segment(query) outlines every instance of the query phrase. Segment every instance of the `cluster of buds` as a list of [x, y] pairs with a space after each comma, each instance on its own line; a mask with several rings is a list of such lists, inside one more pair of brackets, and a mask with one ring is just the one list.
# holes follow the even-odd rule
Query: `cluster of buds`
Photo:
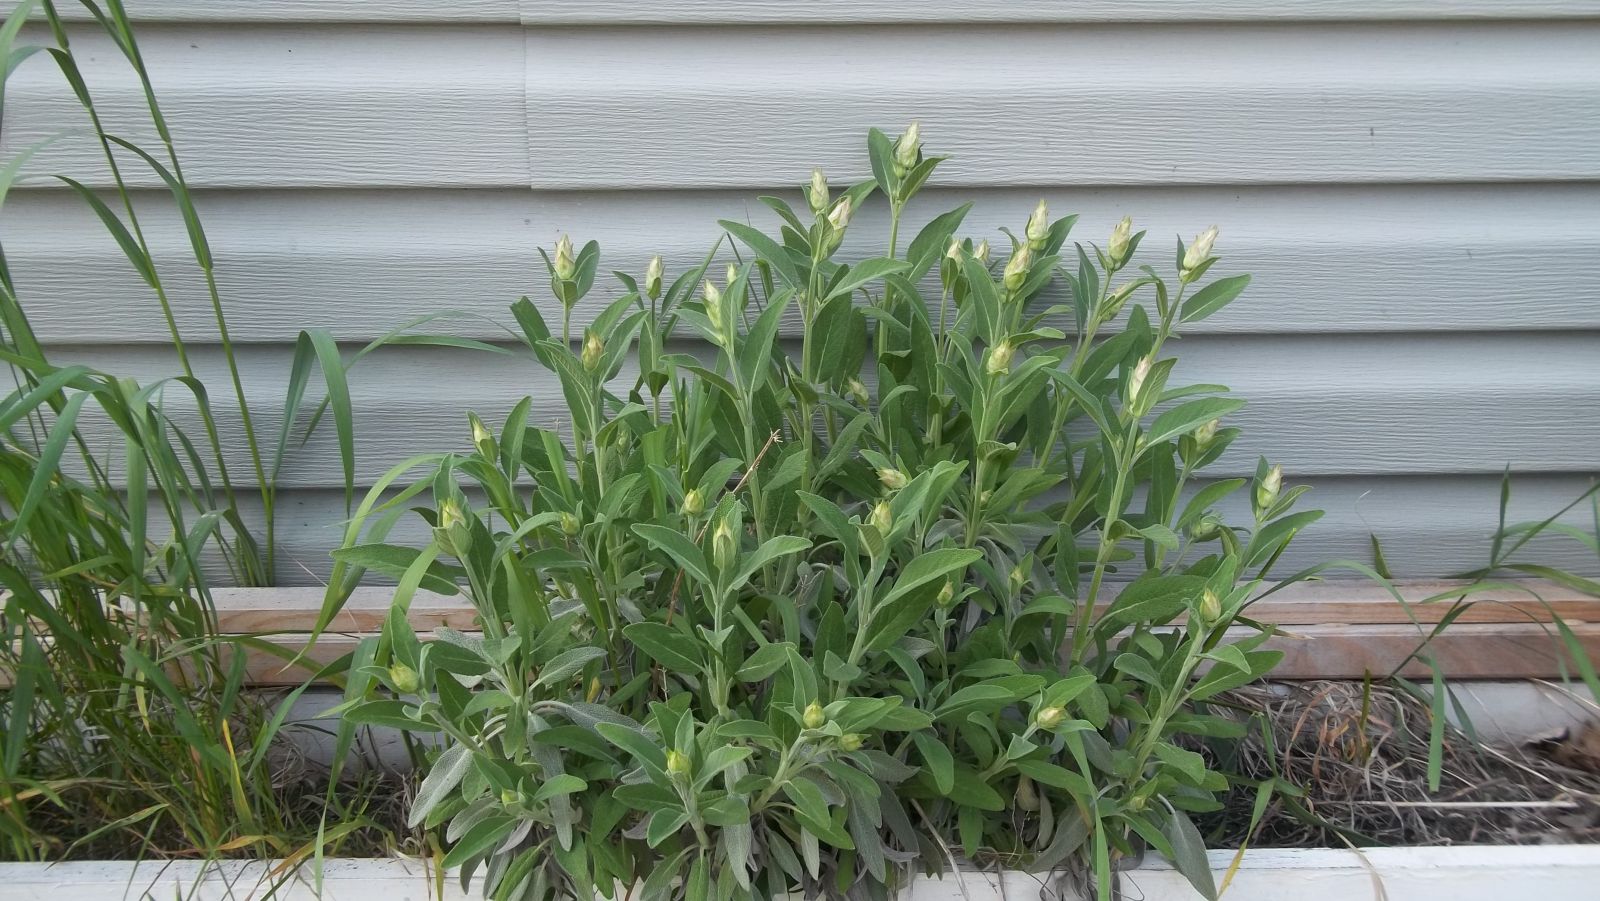
[[1281, 465], [1273, 465], [1265, 475], [1259, 481], [1255, 490], [1255, 503], [1258, 511], [1264, 511], [1270, 508], [1278, 498], [1281, 489], [1283, 473]]
[[580, 356], [581, 361], [585, 369], [591, 372], [595, 371], [601, 362], [605, 348], [602, 340], [596, 332], [589, 331], [586, 336]]
[[1032, 261], [1032, 255], [1029, 244], [1024, 244], [1017, 247], [1008, 261], [1003, 272], [1003, 282], [1005, 289], [1013, 294], [1022, 288], [1027, 279]]
[[913, 121], [897, 140], [893, 149], [892, 167], [897, 178], [905, 178], [921, 161], [922, 157], [920, 135], [920, 123]]
[[461, 557], [470, 544], [470, 530], [467, 524], [465, 514], [459, 502], [453, 497], [447, 497], [441, 501], [438, 508], [436, 526], [434, 530], [435, 537], [442, 549], [453, 556]]
[[986, 372], [992, 376], [996, 376], [1008, 373], [1016, 350], [1008, 340], [1003, 340], [989, 349], [985, 367]]
[[734, 563], [737, 556], [738, 542], [733, 526], [730, 522], [731, 516], [725, 516], [719, 521], [713, 534], [712, 550], [714, 563], [719, 570], [726, 571], [730, 569]]
[[806, 190], [806, 199], [809, 207], [814, 214], [820, 214], [827, 209], [830, 201], [830, 192], [826, 178], [821, 168], [815, 168], [811, 174], [811, 178]]
[[1218, 234], [1218, 226], [1212, 226], [1200, 234], [1186, 247], [1180, 269], [1182, 282], [1189, 283], [1199, 277], [1205, 264], [1211, 259], [1212, 249]]
[[659, 299], [661, 295], [664, 270], [663, 258], [659, 254], [652, 257], [647, 265], [644, 282], [646, 296], [653, 300]]
[[692, 517], [697, 516], [704, 512], [705, 506], [704, 496], [698, 488], [691, 488], [685, 494], [680, 511], [686, 516]]
[[812, 730], [820, 729], [827, 724], [829, 718], [824, 708], [818, 702], [813, 701], [803, 710], [802, 721], [804, 728]]
[[908, 477], [898, 469], [885, 467], [877, 469], [877, 476], [885, 488], [891, 491], [902, 489], [908, 484]]
[[1028, 247], [1035, 252], [1040, 252], [1045, 249], [1050, 235], [1050, 225], [1048, 219], [1048, 209], [1047, 202], [1041, 198], [1028, 221], [1025, 232]]
[[1120, 269], [1127, 260], [1133, 225], [1131, 217], [1124, 216], [1113, 229], [1108, 240], [1106, 252], [1107, 259], [1112, 269]]
[[492, 433], [480, 418], [474, 413], [469, 412], [468, 416], [472, 434], [473, 443], [475, 447], [484, 458], [493, 460], [497, 453], [497, 445]]

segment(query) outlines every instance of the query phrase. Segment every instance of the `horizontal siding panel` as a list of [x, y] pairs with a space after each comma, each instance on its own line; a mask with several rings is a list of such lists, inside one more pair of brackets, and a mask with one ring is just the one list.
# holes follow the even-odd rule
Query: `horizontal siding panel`
[[[1427, 477], [1411, 479], [1375, 478], [1342, 478], [1307, 480], [1313, 487], [1301, 502], [1301, 508], [1325, 510], [1325, 516], [1298, 537], [1274, 572], [1284, 575], [1332, 558], [1371, 562], [1370, 535], [1381, 537], [1386, 558], [1397, 579], [1463, 571], [1485, 563], [1497, 518], [1498, 477]], [[341, 542], [344, 514], [342, 494], [328, 491], [289, 491], [280, 496], [281, 578], [284, 584], [317, 584], [330, 569], [328, 553]], [[1523, 477], [1514, 484], [1510, 520], [1521, 521], [1546, 517], [1572, 501], [1588, 484], [1577, 477]], [[1593, 553], [1573, 542], [1564, 540], [1528, 546], [1524, 558], [1589, 573], [1595, 569]], [[406, 516], [392, 534], [391, 541], [419, 547], [426, 542], [425, 525], [416, 516]], [[1249, 517], [1242, 509], [1224, 510], [1235, 519]]]
[[[261, 22], [339, 22], [514, 23], [519, 20], [519, 0], [124, 0], [124, 6], [131, 18], [137, 21]], [[65, 18], [88, 19], [90, 15], [74, 0], [56, 4]]]
[[[1081, 212], [1073, 240], [1102, 243], [1114, 220], [1127, 212], [1152, 233], [1142, 259], [1170, 270], [1172, 236], [1220, 222], [1222, 270], [1252, 272], [1253, 285], [1237, 303], [1189, 330], [1224, 333], [1317, 333], [1600, 328], [1600, 265], [1600, 184], [1574, 185], [932, 190], [908, 211], [907, 234], [939, 211], [976, 199], [962, 233], [1004, 242], [1000, 226], [1018, 229], [1041, 194], [1058, 214]], [[670, 274], [696, 266], [718, 235], [717, 218], [742, 219], [776, 232], [776, 216], [742, 192], [545, 193], [496, 191], [373, 191], [205, 192], [199, 197], [234, 335], [243, 341], [289, 341], [301, 326], [323, 326], [343, 341], [367, 341], [416, 316], [451, 308], [489, 318], [454, 321], [451, 331], [481, 338], [501, 337], [508, 303], [525, 293], [548, 298], [547, 280], [534, 246], [551, 247], [560, 231], [603, 245], [603, 269], [642, 273], [650, 254], [663, 253]], [[79, 341], [83, 322], [94, 321], [97, 339], [110, 343], [162, 341], [166, 331], [157, 306], [94, 215], [66, 191], [14, 192], [0, 216], [9, 258], [35, 326], [47, 341]], [[186, 332], [211, 334], [209, 302], [188, 254], [182, 223], [158, 195], [145, 196], [146, 226]], [[857, 218], [843, 256], [860, 256], [887, 234], [887, 213], [876, 202]], [[619, 292], [606, 275], [576, 316], [582, 324]]]
[[[1319, 338], [1192, 338], [1182, 341], [1175, 379], [1185, 383], [1222, 383], [1250, 404], [1230, 420], [1246, 433], [1213, 472], [1218, 476], [1249, 474], [1262, 454], [1301, 475], [1498, 472], [1510, 463], [1520, 472], [1582, 472], [1594, 469], [1594, 448], [1600, 445], [1600, 418], [1577, 413], [1600, 408], [1600, 342], [1594, 334], [1538, 335], [1520, 338], [1383, 336], [1344, 341]], [[498, 422], [523, 395], [534, 396], [530, 423], [567, 432], [569, 419], [554, 377], [524, 358], [416, 347], [377, 353], [353, 368], [350, 382], [358, 429], [359, 482], [366, 484], [412, 454], [468, 449], [467, 409]], [[247, 349], [240, 359], [265, 436], [277, 433], [290, 348], [262, 346]], [[176, 371], [170, 352], [154, 348], [70, 347], [59, 350], [57, 361], [77, 360], [148, 383]], [[343, 481], [332, 428], [325, 428], [285, 464], [284, 483], [302, 487], [335, 487]], [[191, 355], [201, 376], [216, 392], [228, 382], [216, 348], [195, 348]], [[224, 423], [223, 443], [237, 454], [233, 469], [244, 471], [242, 433], [235, 423]], [[184, 410], [182, 394], [173, 391], [169, 409]], [[621, 392], [632, 384], [629, 376], [612, 384]]]
[[[517, 29], [154, 27], [140, 29], [140, 44], [191, 184], [257, 187], [363, 185], [518, 185], [527, 183], [521, 34]], [[54, 65], [39, 55], [19, 69], [7, 84], [7, 121], [0, 157], [67, 129], [72, 132], [34, 158], [27, 173], [65, 173], [91, 184], [107, 184], [109, 176], [81, 111]], [[159, 149], [136, 80], [108, 41], [85, 28], [73, 41], [109, 132]], [[127, 167], [140, 184], [160, 184], [155, 176], [132, 164]]]
[[736, 34], [721, 30], [589, 29], [528, 32], [530, 154], [535, 187], [763, 186], [819, 163], [838, 175], [866, 175], [862, 135], [869, 126], [897, 129], [913, 118], [922, 120], [929, 151], [953, 157], [942, 172], [946, 183], [997, 185], [1579, 179], [1600, 177], [1600, 121], [1592, 115], [1594, 88], [1600, 81], [1600, 25], [1239, 27], [903, 28], [892, 30], [756, 29]]
[[[1081, 0], [1069, 4], [1058, 0], [1015, 0], [1001, 5], [943, 0], [913, 5], [885, 0], [814, 0], [804, 3], [776, 0], [680, 0], [646, 3], [615, 0], [580, 4], [551, 0], [270, 0], [223, 2], [216, 0], [124, 0], [129, 14], [137, 20], [241, 21], [516, 22], [520, 18], [530, 26], [610, 23], [673, 24], [971, 22], [1231, 21], [1266, 20], [1435, 19], [1594, 16], [1594, 7], [1585, 0], [1296, 0]], [[76, 4], [60, 4], [64, 17], [87, 18]]]
[[533, 25], [545, 24], [864, 23], [959, 22], [983, 23], [1082, 22], [1185, 22], [1283, 20], [1433, 19], [1595, 16], [1595, 7], [1585, 0], [1306, 0], [1023, 0], [998, 3], [944, 0], [916, 3], [891, 0], [671, 0], [643, 3], [632, 0], [601, 0], [576, 4], [562, 0], [522, 0], [524, 20]]

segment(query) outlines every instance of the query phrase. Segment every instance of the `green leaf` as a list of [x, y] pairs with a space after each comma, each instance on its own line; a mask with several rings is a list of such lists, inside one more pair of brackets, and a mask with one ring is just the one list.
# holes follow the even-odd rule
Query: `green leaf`
[[750, 683], [763, 681], [781, 669], [787, 661], [788, 651], [796, 646], [789, 642], [776, 642], [763, 645], [748, 657], [736, 672], [737, 678], [744, 682]]
[[947, 795], [954, 789], [955, 767], [953, 755], [946, 745], [935, 735], [928, 731], [921, 731], [910, 734], [927, 769], [940, 793]]
[[585, 667], [589, 663], [607, 655], [604, 649], [586, 646], [569, 649], [556, 656], [542, 667], [538, 678], [534, 683], [534, 687], [557, 685]]
[[472, 761], [471, 752], [465, 745], [455, 744], [441, 753], [429, 768], [412, 801], [407, 826], [414, 829], [423, 823], [428, 815], [460, 782], [471, 766]]
[[888, 258], [873, 258], [861, 262], [850, 268], [842, 279], [834, 285], [827, 299], [846, 295], [871, 282], [880, 280], [887, 276], [905, 272], [910, 269], [910, 263]]
[[761, 258], [769, 262], [786, 285], [797, 288], [801, 286], [801, 279], [787, 251], [778, 242], [754, 227], [731, 220], [719, 220], [718, 224], [736, 238], [746, 244]]
[[1218, 895], [1203, 839], [1195, 826], [1182, 811], [1173, 809], [1164, 825], [1163, 832], [1172, 846], [1173, 851], [1172, 864], [1204, 898], [1215, 901]]
[[963, 570], [981, 558], [982, 550], [946, 548], [919, 555], [902, 570], [893, 587], [884, 597], [880, 603], [887, 605], [914, 590], [956, 571]]
[[1212, 397], [1188, 401], [1161, 414], [1153, 421], [1145, 440], [1148, 447], [1189, 432], [1207, 422], [1230, 414], [1242, 408], [1246, 402], [1233, 398], [1220, 398]]
[[515, 817], [504, 815], [492, 815], [468, 829], [445, 856], [441, 864], [443, 868], [456, 868], [471, 860], [487, 854], [508, 837], [519, 821]]
[[[398, 579], [416, 562], [421, 553], [415, 548], [386, 544], [365, 544], [338, 548], [330, 553], [334, 560], [353, 566], [371, 570]], [[459, 593], [456, 578], [465, 578], [465, 570], [436, 560], [428, 564], [419, 587], [439, 594], [452, 595]]]
[[705, 585], [713, 584], [704, 556], [700, 549], [679, 531], [658, 525], [640, 523], [632, 526], [633, 531], [650, 546], [668, 554], [689, 574]]
[[627, 625], [622, 631], [625, 638], [671, 671], [701, 674], [705, 672], [704, 648], [702, 643], [688, 635], [662, 623], [644, 622]]
[[732, 583], [732, 587], [736, 589], [743, 586], [756, 571], [774, 559], [808, 550], [812, 545], [808, 539], [792, 536], [779, 536], [768, 539], [754, 551], [740, 560], [740, 567]]
[[1209, 317], [1236, 299], [1249, 284], [1252, 276], [1245, 274], [1218, 280], [1202, 288], [1184, 302], [1181, 319], [1183, 323], [1197, 322]]

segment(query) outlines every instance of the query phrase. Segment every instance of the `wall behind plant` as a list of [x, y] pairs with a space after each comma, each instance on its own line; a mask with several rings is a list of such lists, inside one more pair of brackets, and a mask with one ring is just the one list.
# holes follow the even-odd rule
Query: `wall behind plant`
[[[1217, 475], [1246, 474], [1264, 452], [1315, 489], [1328, 518], [1297, 542], [1297, 559], [1367, 555], [1367, 533], [1377, 530], [1398, 574], [1434, 575], [1481, 562], [1494, 521], [1501, 468], [1521, 472], [1512, 512], [1540, 516], [1573, 498], [1600, 462], [1600, 6], [1580, 0], [1118, 2], [907, 3], [884, 0], [586, 0], [365, 0], [127, 0], [206, 220], [254, 406], [278, 406], [296, 329], [318, 324], [356, 345], [426, 312], [462, 310], [456, 332], [495, 341], [517, 295], [548, 299], [535, 248], [565, 232], [603, 244], [602, 269], [638, 272], [657, 251], [679, 272], [715, 240], [717, 216], [770, 224], [754, 195], [798, 185], [818, 163], [838, 182], [864, 176], [863, 133], [921, 119], [930, 152], [952, 155], [926, 213], [978, 198], [969, 232], [1020, 227], [1038, 197], [1083, 216], [1073, 237], [1098, 242], [1124, 212], [1151, 230], [1154, 253], [1216, 221], [1227, 268], [1256, 274], [1252, 290], [1176, 349], [1194, 379], [1229, 384], [1253, 402], [1237, 419], [1247, 432]], [[103, 230], [70, 194], [38, 179], [11, 197], [0, 225], [38, 331], [64, 355], [149, 381], [173, 369], [159, 312]], [[416, 452], [466, 446], [465, 409], [494, 417], [531, 392], [540, 424], [564, 422], [559, 391], [544, 371], [512, 358], [421, 348], [386, 352], [353, 370], [363, 481]], [[338, 539], [343, 497], [332, 434], [314, 439], [288, 466], [282, 579], [312, 582]], [[14, 76], [0, 154], [82, 121], [56, 71], [40, 60]], [[198, 278], [177, 278], [186, 254], [181, 224], [150, 191], [156, 248], [169, 247], [184, 327], [200, 335], [210, 314]], [[137, 90], [106, 51], [89, 65], [112, 130], [144, 140]], [[46, 151], [32, 171], [65, 171], [105, 182], [96, 147], [81, 132]], [[220, 353], [201, 354], [196, 366], [222, 380]], [[852, 234], [881, 233], [866, 213]], [[597, 290], [587, 313], [615, 295]]]

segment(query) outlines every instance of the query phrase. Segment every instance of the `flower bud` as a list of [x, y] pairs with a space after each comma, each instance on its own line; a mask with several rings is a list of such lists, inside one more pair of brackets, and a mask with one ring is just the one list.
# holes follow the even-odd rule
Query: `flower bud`
[[920, 122], [913, 121], [898, 139], [894, 147], [893, 164], [896, 175], [903, 177], [921, 160]]
[[499, 798], [503, 806], [511, 806], [520, 803], [521, 799], [521, 795], [518, 791], [509, 788], [500, 790]]
[[909, 483], [906, 475], [898, 469], [890, 468], [879, 468], [876, 473], [883, 486], [890, 490], [898, 490], [903, 488]]
[[1222, 524], [1220, 517], [1212, 513], [1207, 513], [1189, 525], [1187, 531], [1191, 539], [1202, 542], [1211, 540], [1219, 534]]
[[834, 206], [828, 217], [829, 224], [837, 232], [842, 232], [849, 224], [853, 210], [851, 198], [847, 196], [840, 199]]
[[1195, 428], [1192, 434], [1196, 443], [1202, 450], [1208, 447], [1215, 439], [1220, 427], [1220, 420], [1212, 419]]
[[1031, 252], [1028, 245], [1024, 244], [1018, 247], [1005, 266], [1003, 276], [1003, 284], [1008, 291], [1014, 292], [1021, 288], [1028, 276], [1028, 270], [1031, 264]]
[[645, 292], [652, 299], [658, 299], [661, 295], [664, 266], [661, 255], [654, 255], [648, 263], [645, 276]]
[[1013, 596], [1019, 595], [1026, 584], [1027, 576], [1023, 566], [1019, 565], [1011, 569], [1008, 575], [1008, 585]]
[[812, 701], [805, 709], [803, 713], [803, 724], [806, 729], [819, 729], [828, 723], [828, 717], [823, 707], [818, 702]]
[[597, 334], [590, 331], [585, 339], [580, 356], [582, 364], [586, 370], [594, 371], [600, 362], [604, 352], [604, 343]]
[[1020, 776], [1015, 795], [1016, 804], [1020, 809], [1028, 811], [1037, 811], [1040, 807], [1040, 800], [1036, 789], [1031, 779], [1026, 776]]
[[416, 671], [403, 663], [395, 663], [388, 668], [389, 679], [395, 690], [403, 694], [413, 694], [420, 688], [420, 680]]
[[952, 606], [955, 600], [955, 593], [953, 581], [947, 580], [941, 588], [936, 598], [936, 602], [939, 607], [943, 609], [947, 609]]
[[864, 736], [858, 733], [847, 733], [839, 738], [838, 742], [840, 749], [846, 752], [854, 752], [860, 750], [864, 743]]
[[1014, 353], [1014, 349], [1009, 341], [1002, 341], [989, 349], [986, 365], [986, 372], [990, 375], [1000, 375], [1009, 371]]
[[576, 515], [569, 512], [562, 512], [559, 517], [559, 522], [561, 530], [564, 534], [570, 537], [577, 536], [581, 528], [581, 523]]
[[726, 265], [724, 273], [724, 285], [731, 286], [738, 277], [739, 269], [735, 264], [730, 262]]
[[726, 323], [724, 315], [721, 289], [717, 288], [711, 280], [707, 279], [703, 283], [702, 290], [705, 313], [715, 335], [715, 339], [720, 343], [726, 343], [727, 339]]
[[1264, 510], [1270, 507], [1278, 497], [1281, 487], [1283, 473], [1281, 465], [1274, 465], [1257, 485], [1255, 497], [1258, 508]]
[[964, 254], [961, 239], [952, 237], [945, 254], [947, 259], [958, 264], [962, 262]]
[[1209, 627], [1214, 624], [1221, 618], [1222, 612], [1220, 597], [1209, 587], [1203, 591], [1198, 610], [1198, 614], [1202, 624]]
[[1038, 710], [1035, 716], [1035, 723], [1039, 728], [1047, 730], [1053, 729], [1061, 724], [1065, 717], [1065, 710], [1059, 706], [1049, 706]]
[[1050, 231], [1047, 201], [1041, 199], [1029, 219], [1026, 228], [1026, 234], [1028, 245], [1032, 250], [1039, 251], [1043, 250], [1049, 237]]
[[868, 522], [878, 531], [880, 535], [887, 536], [893, 528], [893, 516], [888, 502], [880, 501], [874, 506]]
[[864, 384], [859, 379], [853, 378], [849, 378], [846, 384], [849, 395], [860, 405], [864, 407], [870, 403], [870, 396]]
[[827, 208], [830, 200], [829, 188], [823, 171], [819, 168], [814, 168], [807, 191], [807, 203], [813, 213], [820, 213]]
[[691, 769], [691, 762], [688, 756], [675, 749], [667, 751], [666, 760], [666, 769], [669, 774], [676, 777], [687, 776]]
[[692, 488], [686, 492], [682, 503], [681, 512], [687, 516], [696, 516], [704, 512], [705, 506], [704, 496], [698, 488]]
[[720, 570], [728, 570], [733, 564], [738, 552], [738, 540], [729, 521], [729, 517], [724, 517], [718, 524], [713, 535], [713, 558], [716, 565]]
[[1182, 263], [1182, 270], [1187, 273], [1205, 262], [1211, 255], [1213, 245], [1218, 235], [1218, 228], [1214, 225], [1199, 235], [1186, 249]]
[[1113, 229], [1107, 244], [1107, 256], [1113, 267], [1119, 268], [1125, 262], [1132, 231], [1132, 218], [1125, 216]]
[[1122, 285], [1113, 290], [1103, 303], [1098, 317], [1103, 320], [1111, 320], [1118, 315], [1138, 286], [1137, 282], [1130, 282]]
[[991, 248], [987, 238], [980, 241], [973, 251], [973, 257], [986, 265], [990, 262]]
[[1134, 406], [1138, 405], [1146, 381], [1151, 371], [1153, 363], [1150, 357], [1140, 359], [1130, 374], [1128, 380], [1128, 403]]
[[491, 458], [495, 456], [497, 448], [493, 434], [476, 414], [469, 413], [469, 422], [471, 427], [473, 444], [484, 457]]
[[435, 538], [445, 552], [458, 557], [464, 552], [470, 542], [470, 531], [467, 526], [465, 514], [456, 498], [447, 497], [440, 502], [437, 513], [437, 525], [434, 531]]
[[570, 238], [566, 235], [562, 235], [558, 241], [556, 247], [553, 268], [557, 277], [563, 280], [570, 280], [576, 275], [576, 266], [573, 254], [573, 247]]

